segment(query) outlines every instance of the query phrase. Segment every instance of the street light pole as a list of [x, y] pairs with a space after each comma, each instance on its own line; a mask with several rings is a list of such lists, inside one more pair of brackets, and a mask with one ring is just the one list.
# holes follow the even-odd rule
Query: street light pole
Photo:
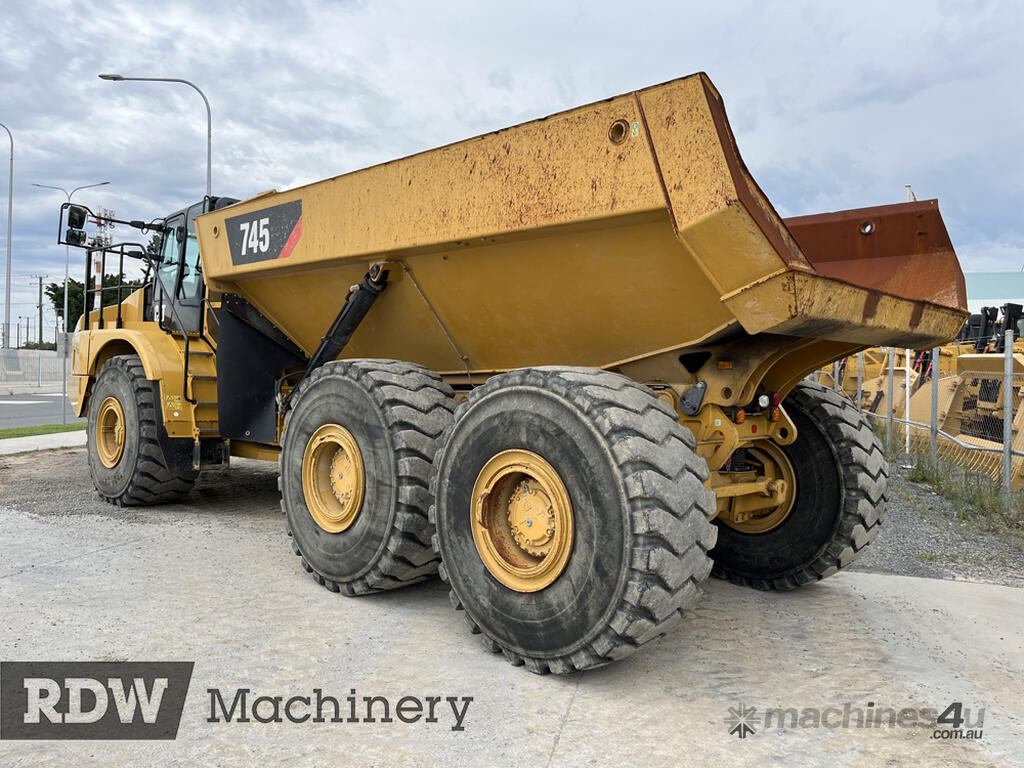
[[207, 162], [206, 185], [206, 196], [212, 196], [212, 117], [210, 105], [206, 96], [200, 88], [190, 81], [178, 78], [134, 77], [123, 76], [119, 74], [98, 74], [99, 79], [116, 82], [129, 81], [162, 82], [179, 83], [187, 85], [194, 89], [202, 98], [207, 112]]
[[[63, 298], [63, 315], [62, 322], [64, 326], [62, 333], [63, 341], [61, 345], [62, 355], [62, 424], [66, 424], [67, 388], [67, 359], [68, 355], [67, 344], [68, 323], [69, 265], [69, 245], [66, 244], [66, 253]], [[66, 195], [69, 205], [73, 195], [80, 190], [110, 184], [109, 180], [98, 183], [79, 186], [69, 192], [62, 187], [42, 184], [32, 183], [33, 186], [60, 191]], [[84, 291], [85, 287], [83, 283], [83, 311], [84, 309]]]
[[10, 291], [11, 281], [11, 244], [13, 197], [14, 142], [12, 133], [6, 125], [0, 123], [0, 127], [3, 127], [9, 136], [10, 144], [9, 187], [6, 245], [5, 307], [4, 312], [4, 323], [2, 337], [2, 347], [6, 348], [10, 347], [9, 340], [11, 295]]

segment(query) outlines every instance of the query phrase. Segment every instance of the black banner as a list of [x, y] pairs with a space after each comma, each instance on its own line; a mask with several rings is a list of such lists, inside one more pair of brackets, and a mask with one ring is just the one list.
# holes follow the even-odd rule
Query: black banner
[[227, 218], [225, 225], [233, 265], [240, 265], [289, 257], [301, 237], [302, 229], [302, 204], [300, 199], [256, 211]]
[[195, 662], [43, 662], [0, 662], [0, 740], [142, 740], [175, 739]]

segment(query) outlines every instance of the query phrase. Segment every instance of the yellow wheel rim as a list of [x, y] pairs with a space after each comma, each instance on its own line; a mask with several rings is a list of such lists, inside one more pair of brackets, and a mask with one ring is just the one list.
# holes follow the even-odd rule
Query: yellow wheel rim
[[785, 482], [785, 495], [782, 503], [775, 507], [759, 511], [742, 522], [731, 521], [726, 515], [721, 518], [722, 522], [735, 530], [745, 533], [764, 533], [777, 527], [787, 518], [793, 509], [796, 493], [795, 473], [791, 463], [782, 449], [770, 440], [763, 440], [748, 448], [747, 461], [755, 461], [762, 464], [765, 477], [772, 481], [781, 480]]
[[365, 474], [361, 453], [351, 433], [345, 428], [335, 424], [327, 424], [317, 429], [310, 438], [304, 451], [302, 469], [303, 490], [308, 511], [313, 519], [320, 528], [329, 533], [341, 533], [354, 523], [363, 502], [365, 483]]
[[559, 475], [547, 461], [535, 453], [523, 450], [509, 450], [497, 454], [487, 462], [479, 473], [472, 491], [471, 526], [475, 544], [482, 561], [492, 575], [505, 586], [520, 592], [536, 592], [552, 584], [564, 570], [571, 552], [574, 532], [574, 517], [568, 493]]
[[125, 419], [122, 407], [118, 400], [111, 396], [103, 400], [98, 411], [95, 430], [95, 440], [98, 457], [103, 465], [108, 468], [112, 468], [116, 466], [123, 455], [125, 443]]

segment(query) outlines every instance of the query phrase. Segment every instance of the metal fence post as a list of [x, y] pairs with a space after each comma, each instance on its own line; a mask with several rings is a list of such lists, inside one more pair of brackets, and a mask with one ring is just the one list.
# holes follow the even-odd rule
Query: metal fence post
[[888, 371], [887, 412], [886, 445], [887, 451], [891, 447], [893, 436], [893, 417], [894, 405], [893, 401], [894, 391], [894, 380], [895, 348], [889, 346], [888, 353]]
[[939, 389], [938, 385], [939, 371], [940, 349], [936, 346], [931, 352], [932, 397], [931, 402], [930, 437], [930, 456], [933, 464], [937, 462], [937, 443], [938, 421], [938, 395]]
[[37, 386], [41, 388], [42, 384], [43, 355], [39, 354], [37, 357]]
[[1009, 329], [1005, 332], [1004, 343], [1005, 352], [1004, 361], [1003, 404], [1003, 494], [1005, 507], [1009, 508], [1011, 498], [1010, 494], [1011, 482], [1013, 403], [1013, 385], [1014, 339], [1013, 329]]
[[863, 371], [864, 363], [864, 354], [863, 351], [858, 353], [857, 393], [856, 402], [858, 410], [862, 410]]
[[912, 361], [912, 349], [905, 349], [905, 354], [904, 411], [905, 453], [910, 454], [910, 410], [911, 382], [910, 377]]

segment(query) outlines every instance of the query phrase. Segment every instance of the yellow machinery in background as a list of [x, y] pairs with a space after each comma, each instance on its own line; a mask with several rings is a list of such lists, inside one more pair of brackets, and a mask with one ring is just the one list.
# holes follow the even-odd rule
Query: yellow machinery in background
[[[1005, 360], [1004, 354], [965, 353], [957, 358], [955, 375], [942, 378], [938, 381], [937, 429], [956, 440], [951, 440], [940, 434], [937, 440], [938, 458], [988, 475], [994, 480], [1000, 480], [1003, 472], [1003, 423], [1005, 408], [1010, 407], [1012, 423], [1012, 449], [1024, 452], [1024, 409], [1020, 408], [1024, 383], [1024, 350], [1015, 350], [1013, 357], [1013, 384], [1008, 393], [1003, 383]], [[932, 408], [932, 386], [922, 386], [912, 395], [910, 403], [910, 420], [918, 423], [930, 425]], [[929, 450], [930, 433], [927, 429], [910, 429], [912, 451], [926, 454]], [[1011, 459], [1011, 487], [1015, 490], [1024, 485], [1024, 459], [1014, 455]], [[958, 445], [956, 441], [988, 450], [974, 450]]]
[[[1000, 308], [986, 307], [966, 325], [957, 340], [939, 348], [939, 370], [937, 418], [937, 446], [939, 458], [1000, 480], [1003, 472], [1003, 420], [1007, 394], [1004, 387], [1004, 357], [1001, 340], [1008, 329], [1014, 330], [1014, 383], [1010, 393], [1013, 450], [1024, 451], [1021, 430], [1024, 420], [1020, 407], [1022, 397], [1024, 348], [1018, 329], [1022, 309], [1020, 305], [1008, 304]], [[908, 362], [905, 349], [896, 349], [893, 370], [893, 436], [899, 444], [904, 444], [906, 427], [897, 421], [906, 417], [917, 426], [910, 427], [910, 448], [915, 453], [929, 453], [932, 412], [932, 362], [930, 350], [912, 351]], [[864, 377], [860, 382], [861, 409], [880, 418], [886, 418], [890, 411], [888, 392], [889, 349], [879, 347], [863, 351]], [[841, 391], [855, 401], [858, 388], [858, 357], [851, 357], [820, 369], [816, 377], [820, 383], [833, 388], [837, 371]], [[1024, 458], [1013, 456], [1011, 486], [1016, 489], [1024, 485]], [[908, 381], [910, 397], [908, 413], [907, 406]]]
[[[877, 345], [929, 347], [956, 336], [967, 314], [963, 277], [935, 200], [781, 219], [740, 158], [719, 93], [706, 75], [697, 74], [374, 167], [241, 202], [215, 197], [153, 223], [123, 222], [161, 235], [159, 258], [123, 245], [92, 251], [101, 259], [146, 257], [153, 271], [145, 289], [92, 309], [75, 336], [72, 390], [77, 413], [89, 415], [89, 462], [99, 494], [118, 505], [181, 499], [200, 470], [224, 466], [228, 455], [278, 460], [283, 509], [294, 551], [317, 582], [350, 596], [400, 587], [439, 573], [485, 646], [536, 672], [572, 672], [623, 658], [665, 632], [694, 601], [708, 572], [762, 589], [790, 589], [825, 577], [850, 563], [877, 535], [884, 515], [887, 464], [870, 427], [849, 401], [803, 378], [825, 364]], [[87, 210], [68, 205], [64, 242], [84, 246]]]

